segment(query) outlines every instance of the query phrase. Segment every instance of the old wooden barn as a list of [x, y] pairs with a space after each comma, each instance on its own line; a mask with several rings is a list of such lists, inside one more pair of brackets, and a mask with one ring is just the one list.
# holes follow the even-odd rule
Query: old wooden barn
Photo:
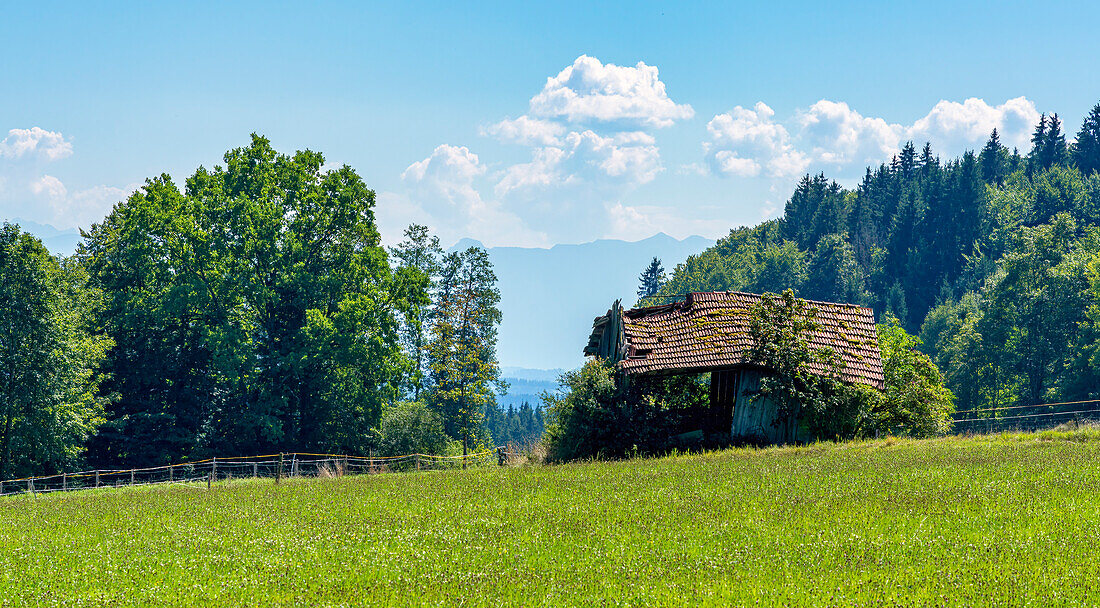
[[[684, 300], [664, 305], [624, 310], [618, 300], [605, 315], [596, 318], [584, 354], [613, 360], [626, 375], [710, 373], [710, 411], [706, 417], [710, 430], [728, 431], [732, 437], [754, 437], [774, 443], [802, 442], [811, 439], [799, 426], [796, 416], [776, 426], [777, 409], [774, 403], [753, 394], [767, 370], [750, 364], [746, 358], [752, 346], [748, 323], [750, 312], [763, 296], [757, 294], [734, 292], [702, 292], [688, 294]], [[809, 301], [817, 310], [819, 329], [808, 336], [812, 347], [832, 347], [843, 363], [842, 380], [883, 389], [884, 376], [872, 309], [850, 304]], [[824, 368], [809, 370], [823, 374]]]

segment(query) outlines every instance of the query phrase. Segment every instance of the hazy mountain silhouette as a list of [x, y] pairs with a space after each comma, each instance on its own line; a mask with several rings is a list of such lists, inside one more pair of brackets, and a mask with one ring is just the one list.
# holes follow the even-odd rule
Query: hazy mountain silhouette
[[[714, 244], [714, 240], [694, 235], [681, 241], [662, 233], [640, 241], [602, 240], [574, 245], [557, 245], [547, 248], [495, 247], [487, 248], [498, 278], [503, 316], [498, 347], [499, 358], [502, 365], [546, 370], [554, 368], [572, 369], [583, 363], [582, 351], [590, 331], [593, 318], [604, 313], [615, 299], [620, 298], [627, 307], [635, 303], [639, 276], [654, 256], [659, 257], [668, 273], [691, 254], [698, 253]], [[462, 239], [451, 250], [482, 245], [473, 239]], [[525, 379], [552, 382], [555, 372], [534, 379], [528, 372]]]
[[81, 237], [78, 229], [58, 229], [53, 226], [19, 218], [14, 218], [6, 221], [19, 226], [24, 231], [39, 238], [51, 253], [55, 255], [70, 255], [74, 253]]

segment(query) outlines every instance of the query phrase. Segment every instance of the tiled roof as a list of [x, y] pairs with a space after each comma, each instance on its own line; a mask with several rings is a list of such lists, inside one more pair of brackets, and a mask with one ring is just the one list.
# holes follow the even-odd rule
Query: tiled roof
[[[628, 374], [665, 372], [692, 373], [745, 365], [752, 346], [748, 321], [751, 308], [762, 299], [761, 295], [737, 292], [705, 292], [689, 294], [685, 301], [659, 306], [633, 309], [622, 312], [626, 357], [619, 365]], [[849, 304], [809, 301], [818, 311], [816, 319], [821, 327], [809, 336], [812, 348], [831, 347], [843, 362], [842, 380], [883, 388], [884, 378], [872, 309]], [[825, 369], [819, 366], [809, 371], [821, 373]]]

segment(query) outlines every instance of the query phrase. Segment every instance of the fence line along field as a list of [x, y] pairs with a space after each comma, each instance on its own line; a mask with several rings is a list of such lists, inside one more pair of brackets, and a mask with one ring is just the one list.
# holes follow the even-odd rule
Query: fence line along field
[[1100, 597], [1100, 432], [1088, 428], [1069, 432], [821, 444], [797, 448], [743, 449], [655, 459], [318, 478], [222, 481], [213, 485], [174, 485], [0, 497], [0, 606], [64, 606], [651, 605], [1096, 605]]
[[417, 453], [393, 456], [362, 456], [309, 453], [286, 453], [226, 458], [215, 457], [169, 465], [127, 469], [101, 469], [4, 480], [0, 478], [0, 495], [26, 493], [37, 494], [109, 487], [122, 487], [200, 482], [212, 483], [221, 480], [248, 478], [272, 478], [277, 481], [283, 478], [304, 476], [329, 477], [351, 474], [435, 470], [504, 463], [509, 453], [504, 445], [489, 450], [463, 455], [450, 456]]

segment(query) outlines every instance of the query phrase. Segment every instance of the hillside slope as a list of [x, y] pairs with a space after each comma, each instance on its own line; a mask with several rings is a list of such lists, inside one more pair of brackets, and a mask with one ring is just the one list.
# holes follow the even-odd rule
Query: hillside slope
[[1096, 432], [880, 442], [720, 452], [660, 459], [330, 479], [227, 482], [207, 491], [204, 486], [154, 487], [0, 499], [0, 587], [6, 605], [220, 606], [347, 605], [868, 605], [1095, 605], [1100, 599], [1100, 562], [1093, 551], [1100, 538], [1100, 442]]

